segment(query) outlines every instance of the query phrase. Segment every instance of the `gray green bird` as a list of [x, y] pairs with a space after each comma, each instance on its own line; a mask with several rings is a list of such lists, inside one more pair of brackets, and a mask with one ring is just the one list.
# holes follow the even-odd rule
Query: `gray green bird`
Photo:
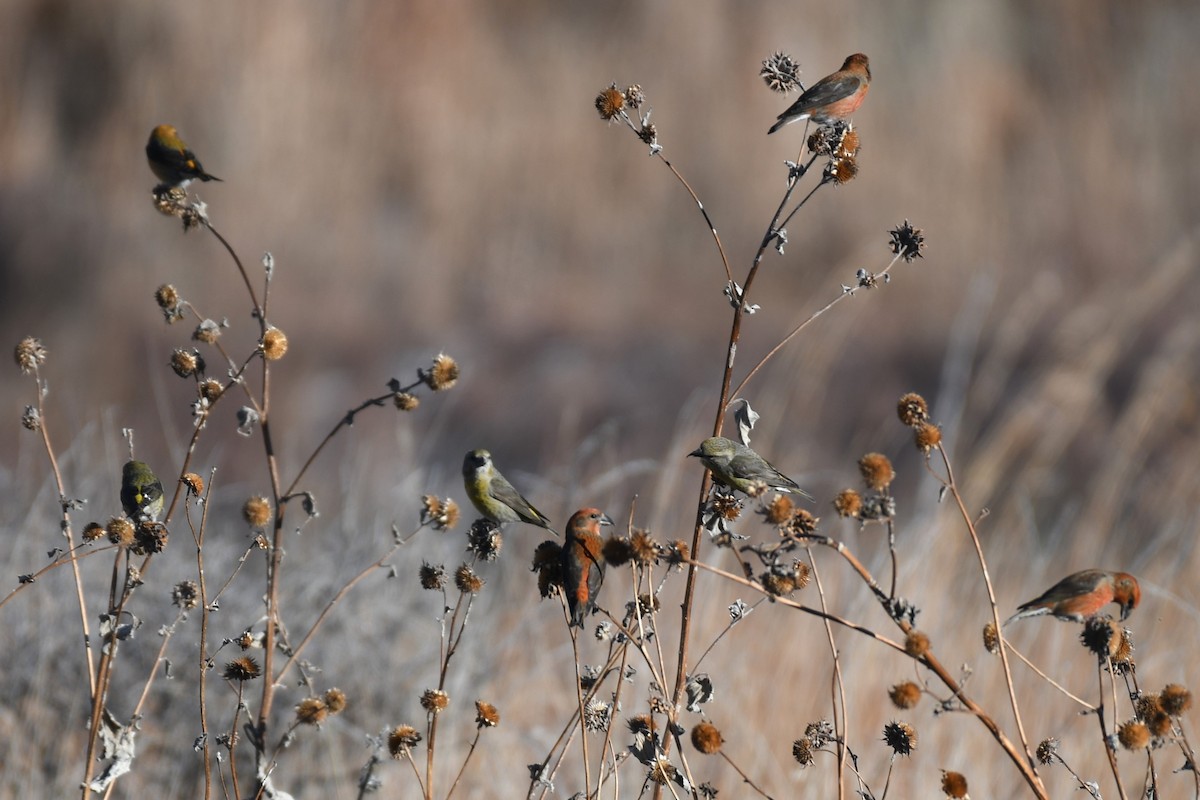
[[487, 450], [477, 449], [466, 454], [462, 469], [465, 489], [474, 506], [484, 517], [500, 525], [519, 521], [544, 528], [554, 533], [547, 518], [529, 503], [504, 477], [494, 465], [491, 455]]
[[143, 461], [131, 460], [123, 466], [120, 498], [126, 515], [136, 523], [144, 519], [155, 520], [162, 513], [164, 502], [164, 494], [162, 485], [148, 465]]
[[755, 482], [760, 482], [769, 489], [784, 493], [795, 493], [811, 499], [811, 495], [801, 489], [796, 482], [782, 473], [748, 446], [723, 437], [710, 437], [702, 442], [699, 447], [687, 455], [700, 458], [712, 473], [714, 480], [723, 485], [750, 495]]

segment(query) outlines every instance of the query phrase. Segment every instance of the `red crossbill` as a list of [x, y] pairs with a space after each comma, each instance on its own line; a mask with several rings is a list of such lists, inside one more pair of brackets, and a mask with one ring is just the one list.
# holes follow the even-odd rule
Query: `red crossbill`
[[146, 154], [151, 170], [165, 185], [182, 187], [192, 180], [197, 179], [207, 182], [221, 179], [206, 172], [192, 151], [185, 145], [174, 126], [167, 124], [162, 124], [153, 129], [146, 146]]
[[601, 526], [611, 526], [613, 521], [596, 508], [584, 508], [579, 510], [570, 518], [565, 530], [565, 539], [562, 549], [561, 576], [571, 616], [571, 626], [583, 627], [585, 617], [594, 610], [596, 598], [603, 580], [603, 567]]
[[1005, 625], [1022, 618], [1050, 614], [1062, 620], [1080, 622], [1097, 613], [1110, 602], [1117, 602], [1121, 609], [1120, 619], [1124, 621], [1140, 601], [1140, 588], [1136, 577], [1124, 572], [1113, 572], [1096, 569], [1088, 569], [1067, 576], [1038, 597], [1019, 606], [1018, 612], [1005, 621]]
[[135, 522], [145, 519], [156, 520], [164, 506], [164, 494], [162, 485], [148, 465], [143, 461], [131, 460], [123, 466], [120, 497], [124, 510], [129, 519]]
[[749, 447], [724, 437], [710, 437], [702, 442], [699, 447], [687, 455], [699, 458], [711, 471], [715, 481], [750, 496], [756, 483], [764, 485], [769, 489], [785, 493], [795, 493], [811, 498], [795, 481], [783, 474]]
[[868, 59], [864, 54], [856, 53], [847, 57], [839, 70], [821, 79], [804, 91], [798, 99], [779, 116], [777, 121], [767, 133], [772, 133], [793, 122], [809, 119], [821, 126], [848, 117], [860, 106], [868, 91], [871, 78]]
[[538, 526], [552, 531], [549, 520], [535, 508], [512, 486], [494, 466], [491, 455], [487, 450], [477, 449], [466, 454], [462, 468], [465, 489], [474, 506], [484, 517], [500, 525], [519, 521]]

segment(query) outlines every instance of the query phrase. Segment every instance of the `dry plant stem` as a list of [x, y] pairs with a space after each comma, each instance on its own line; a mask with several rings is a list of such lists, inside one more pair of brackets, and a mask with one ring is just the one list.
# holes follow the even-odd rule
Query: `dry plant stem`
[[313, 638], [317, 631], [327, 619], [335, 606], [358, 584], [374, 571], [384, 568], [389, 560], [407, 541], [396, 544], [385, 554], [379, 559], [367, 566], [343, 585], [328, 602], [299, 643], [292, 651], [287, 661], [282, 667], [276, 677], [276, 681], [282, 681], [290, 669]]
[[210, 614], [210, 608], [207, 596], [206, 576], [203, 558], [203, 546], [211, 495], [216, 472], [214, 467], [210, 472], [202, 504], [201, 518], [198, 531], [194, 526], [190, 514], [186, 515], [192, 531], [196, 549], [197, 571], [197, 579], [200, 601], [201, 622], [200, 624], [198, 693], [205, 788], [204, 794], [205, 800], [210, 800], [212, 793], [212, 772], [210, 739], [208, 725], [207, 692], [207, 679], [209, 670], [208, 637]]
[[158, 666], [163, 661], [166, 650], [173, 636], [176, 627], [181, 624], [186, 615], [182, 607], [177, 613], [175, 619], [161, 635], [160, 647], [152, 663], [141, 694], [130, 716], [132, 720], [139, 717], [155, 680], [159, 673]]
[[[976, 552], [979, 565], [986, 589], [994, 623], [998, 635], [1003, 642], [1002, 624], [992, 582], [975, 524], [965, 505], [955, 478], [951, 462], [944, 445], [938, 448], [945, 471], [945, 484], [948, 488], [969, 533]], [[1008, 660], [1006, 648], [1002, 646], [1000, 652], [1006, 686], [1021, 746], [1031, 770], [1036, 775], [1036, 762], [1033, 757], [1023, 725], [1013, 682], [1011, 667]]]
[[835, 623], [864, 635], [900, 653], [906, 652], [903, 643], [893, 641], [859, 624], [830, 613], [824, 612], [804, 605], [788, 598], [780, 596], [770, 596], [762, 585], [741, 576], [701, 562], [688, 562], [695, 563], [698, 569], [708, 572], [766, 595], [774, 602]]
[[[832, 700], [835, 741], [837, 745], [838, 767], [837, 776], [838, 796], [839, 800], [844, 800], [845, 796], [844, 773], [846, 764], [848, 727], [843, 724], [848, 718], [847, 703], [839, 653], [833, 633], [832, 624], [828, 618], [823, 621], [833, 662], [833, 674], [834, 688]], [[807, 545], [806, 549], [820, 600], [822, 613], [828, 613], [827, 599], [811, 545]]]
[[[980, 721], [1009, 757], [1039, 800], [1050, 800], [1040, 778], [1010, 739], [1006, 736], [993, 719], [964, 692], [963, 688], [931, 651], [925, 656], [916, 660], [931, 670], [973, 716]], [[869, 637], [899, 652], [904, 652], [903, 644], [892, 641], [858, 624], [831, 614], [814, 609], [783, 597], [774, 597], [775, 602], [836, 623]], [[742, 577], [699, 562], [692, 561], [698, 568], [718, 575], [726, 579], [765, 593], [763, 586]], [[813, 537], [814, 543], [823, 544], [834, 547], [847, 558], [869, 585], [875, 587], [874, 579], [848, 552], [841, 543], [835, 543], [823, 537]], [[912, 626], [902, 622], [896, 623], [906, 634], [912, 630]], [[876, 595], [883, 594], [875, 588]]]
[[1034, 664], [1012, 645], [1008, 640], [1004, 639], [1003, 642], [1007, 648], [1033, 671], [1039, 676], [1045, 680], [1060, 692], [1072, 700], [1081, 705], [1089, 712], [1094, 712], [1096, 707], [1075, 695], [1051, 678]]
[[[69, 551], [74, 546], [71, 519], [65, 486], [55, 453], [50, 440], [44, 403], [46, 388], [35, 365], [34, 372], [37, 408], [41, 424], [39, 428], [44, 450], [47, 455], [54, 478], [58, 494], [61, 517], [60, 527]], [[72, 558], [71, 563], [76, 594], [76, 598], [84, 644], [84, 651], [90, 696], [96, 696], [95, 665], [90, 640], [89, 612], [83, 590], [80, 570], [76, 559]], [[90, 768], [85, 776], [85, 782], [90, 782]]]
[[260, 323], [265, 327], [265, 322], [261, 319], [261, 314], [264, 310], [258, 301], [247, 272], [235, 251], [226, 239], [209, 223], [204, 222], [206, 229], [215, 236], [224, 247], [234, 262], [242, 278], [248, 293], [253, 304], [255, 313], [260, 316]]
[[[716, 229], [703, 204], [693, 189], [668, 159], [659, 151], [656, 155], [659, 159], [671, 172], [687, 191], [697, 206], [709, 228], [710, 232], [713, 237], [728, 280], [732, 280], [732, 273], [721, 241]], [[632, 123], [626, 118], [626, 122], [632, 127]]]
[[581, 663], [579, 654], [577, 630], [570, 625], [571, 621], [564, 604], [564, 617], [568, 625], [568, 631], [570, 636], [574, 661], [574, 681], [577, 700], [583, 773], [585, 788], [584, 798], [591, 798], [591, 781], [588, 739], [584, 720], [585, 714], [584, 699], [581, 678]]
[[[762, 368], [765, 364], [802, 331], [812, 323], [848, 297], [853, 296], [861, 287], [849, 287], [820, 309], [812, 314], [798, 325], [767, 353], [760, 360], [747, 374], [733, 391], [728, 394], [728, 399], [721, 408], [726, 409], [741, 396], [741, 392], [749, 382]], [[876, 277], [887, 275], [903, 255], [897, 254]]]
[[[0, 600], [0, 610], [16, 596], [37, 583], [42, 576], [65, 565], [70, 561], [77, 561], [115, 549], [115, 545], [107, 544], [95, 549], [88, 549], [88, 543], [82, 543], [73, 546], [69, 551], [60, 554], [58, 558], [30, 575], [31, 581], [19, 584]], [[85, 640], [85, 645], [90, 648], [90, 640]], [[94, 679], [94, 675], [89, 674], [89, 683]], [[68, 558], [62, 558], [65, 554]]]
[[758, 786], [722, 749], [717, 752], [733, 770], [742, 778], [743, 782], [759, 795], [769, 800], [773, 800], [772, 796]]
[[[729, 622], [726, 626], [714, 639], [693, 665], [693, 669], [698, 669], [706, 657], [715, 647], [732, 629], [736, 625], [745, 620], [745, 614], [742, 618], [736, 621], [731, 618]], [[749, 608], [751, 612], [767, 601], [767, 597], [761, 597]]]
[[481, 730], [477, 729], [476, 733], [471, 743], [467, 754], [444, 800], [450, 800], [454, 793], [477, 747], [481, 734]]
[[[237, 759], [235, 749], [237, 738], [238, 720], [241, 710], [245, 707], [243, 697], [244, 685], [243, 681], [237, 681], [237, 702], [232, 723], [229, 730], [229, 768], [233, 793], [233, 798], [240, 798], [238, 775], [236, 763]], [[264, 673], [263, 678], [267, 679], [268, 675]]]
[[[1101, 744], [1105, 751], [1119, 796], [1123, 800], [1127, 800], [1127, 795], [1123, 786], [1120, 776], [1114, 748], [1110, 745], [1104, 717], [1104, 703], [1102, 699], [1096, 710], [1096, 715], [1101, 731]], [[1103, 662], [1097, 658], [1097, 668], [1099, 688], [1098, 695], [1103, 698], [1105, 692], [1104, 679], [1104, 665], [1107, 661], [1111, 674], [1111, 663], [1106, 658]], [[1114, 723], [1117, 711], [1114, 699], [1113, 709]]]

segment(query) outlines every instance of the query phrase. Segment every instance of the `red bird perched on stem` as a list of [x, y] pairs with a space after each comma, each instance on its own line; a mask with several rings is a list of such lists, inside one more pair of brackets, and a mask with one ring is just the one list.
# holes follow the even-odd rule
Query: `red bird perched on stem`
[[584, 508], [577, 511], [569, 520], [565, 529], [565, 539], [562, 549], [561, 573], [563, 586], [570, 612], [572, 626], [583, 627], [585, 617], [595, 609], [595, 600], [603, 580], [603, 559], [602, 554], [603, 540], [600, 534], [600, 526], [613, 525], [613, 520], [596, 508]]
[[821, 126], [848, 117], [857, 110], [868, 92], [871, 76], [868, 59], [864, 54], [856, 53], [847, 57], [839, 70], [823, 78], [804, 91], [798, 99], [778, 117], [778, 121], [767, 132], [772, 134], [789, 123], [809, 119]]
[[1120, 619], [1124, 621], [1140, 601], [1140, 588], [1136, 577], [1124, 572], [1114, 572], [1096, 569], [1088, 569], [1067, 576], [1038, 597], [1020, 605], [1017, 613], [1005, 621], [1005, 625], [1022, 618], [1050, 614], [1062, 620], [1080, 622], [1096, 614], [1110, 602], [1117, 602], [1121, 609]]

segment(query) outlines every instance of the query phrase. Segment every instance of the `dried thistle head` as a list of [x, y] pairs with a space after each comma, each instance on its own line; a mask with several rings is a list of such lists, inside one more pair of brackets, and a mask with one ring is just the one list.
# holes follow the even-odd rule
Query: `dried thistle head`
[[854, 489], [848, 488], [841, 491], [835, 498], [833, 502], [834, 507], [839, 516], [846, 518], [857, 518], [861, 511], [863, 503], [862, 498], [858, 491]]
[[459, 367], [454, 359], [444, 354], [440, 354], [435, 357], [431, 366], [427, 371], [423, 369], [418, 372], [420, 379], [434, 392], [452, 389], [460, 375]]
[[602, 120], [611, 121], [621, 113], [625, 105], [625, 95], [617, 87], [615, 82], [599, 93], [595, 99], [595, 107]]
[[865, 455], [858, 462], [860, 473], [867, 488], [873, 491], [882, 491], [888, 487], [895, 477], [895, 471], [889, 459], [882, 454], [873, 452]]
[[910, 709], [916, 706], [920, 699], [922, 694], [920, 686], [911, 681], [905, 681], [891, 687], [888, 692], [890, 698], [893, 704], [899, 709], [905, 710]]
[[929, 410], [928, 405], [923, 397], [916, 393], [907, 393], [900, 398], [897, 408], [899, 418], [905, 426], [915, 427], [929, 420]]
[[723, 744], [724, 740], [719, 730], [711, 723], [706, 721], [694, 726], [691, 732], [691, 741], [696, 750], [705, 755], [710, 755], [718, 752]]
[[409, 757], [411, 751], [422, 739], [422, 734], [418, 732], [416, 728], [410, 725], [399, 725], [392, 729], [388, 736], [388, 750], [393, 759], [401, 759]]
[[496, 707], [491, 704], [481, 700], [475, 701], [476, 713], [476, 724], [478, 729], [498, 727], [500, 720], [500, 715]]
[[251, 680], [260, 676], [261, 669], [257, 662], [251, 656], [241, 656], [227, 663], [224, 669], [223, 675], [228, 680], [241, 682]]
[[908, 756], [917, 747], [917, 733], [913, 727], [907, 723], [893, 721], [884, 726], [884, 742], [898, 755]]
[[329, 710], [322, 698], [311, 697], [303, 700], [295, 706], [296, 720], [299, 724], [319, 726], [325, 721], [329, 714]]
[[27, 374], [35, 372], [45, 361], [47, 357], [47, 351], [40, 340], [34, 337], [25, 337], [17, 345], [14, 351], [14, 359], [22, 373]]

